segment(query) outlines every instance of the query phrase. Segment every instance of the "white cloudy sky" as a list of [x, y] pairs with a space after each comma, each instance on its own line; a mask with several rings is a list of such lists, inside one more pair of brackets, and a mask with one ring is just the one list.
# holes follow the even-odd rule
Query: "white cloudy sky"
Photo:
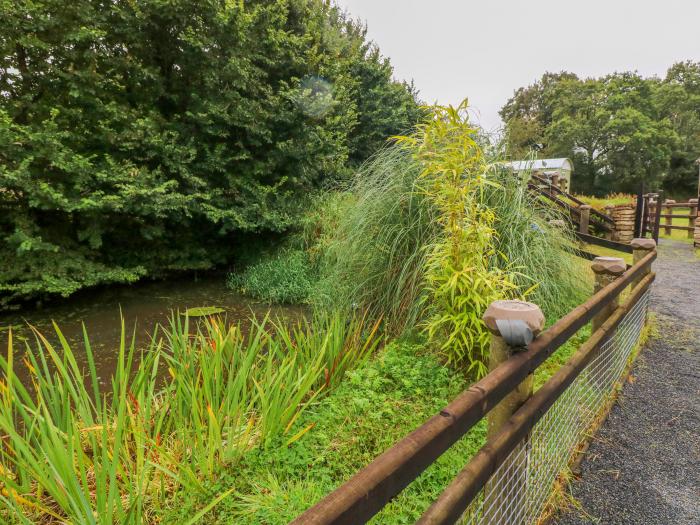
[[700, 60], [700, 0], [362, 0], [335, 0], [355, 17], [367, 21], [369, 36], [392, 61], [397, 79], [414, 80], [425, 102], [457, 103], [467, 96], [486, 130], [500, 126], [498, 111], [517, 87], [532, 83], [546, 71], [568, 70], [582, 76], [598, 76], [614, 71], [635, 70], [644, 75], [662, 75], [673, 62], [683, 60]]

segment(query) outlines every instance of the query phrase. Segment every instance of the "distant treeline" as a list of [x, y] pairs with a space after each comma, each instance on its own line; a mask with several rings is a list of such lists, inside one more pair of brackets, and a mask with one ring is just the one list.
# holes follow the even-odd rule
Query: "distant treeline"
[[643, 181], [648, 190], [664, 189], [670, 195], [682, 197], [697, 195], [698, 168], [694, 163], [700, 156], [700, 62], [687, 61], [674, 64], [663, 78], [644, 78], [635, 73], [616, 73], [600, 78], [581, 79], [571, 73], [546, 73], [534, 85], [518, 89], [500, 112], [506, 126], [511, 157], [523, 157], [534, 151], [539, 157], [571, 157], [575, 165], [575, 174], [572, 178], [573, 189], [582, 193], [600, 195], [612, 192], [636, 192]]
[[28, 2], [2, 2], [0, 45], [0, 305], [46, 293], [69, 294], [82, 287], [108, 282], [127, 282], [173, 270], [204, 269], [230, 261], [240, 235], [284, 231], [296, 222], [304, 197], [326, 181], [343, 177], [381, 146], [387, 137], [410, 128], [420, 116], [413, 86], [392, 81], [392, 66], [366, 38], [365, 28], [322, 0], [116, 0], [110, 3], [92, 0]]

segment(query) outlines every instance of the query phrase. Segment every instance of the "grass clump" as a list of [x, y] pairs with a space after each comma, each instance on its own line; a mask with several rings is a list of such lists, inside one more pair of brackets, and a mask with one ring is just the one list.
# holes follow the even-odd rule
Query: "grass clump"
[[246, 295], [269, 303], [286, 304], [301, 303], [306, 302], [317, 279], [317, 272], [308, 255], [305, 251], [297, 249], [284, 249], [249, 266], [240, 273], [233, 273], [229, 275], [227, 283], [229, 287]]
[[632, 204], [636, 202], [637, 197], [635, 195], [622, 193], [614, 193], [603, 197], [599, 197], [584, 195], [575, 195], [578, 199], [591, 206], [599, 211], [605, 212], [605, 206], [612, 206]]
[[102, 394], [94, 363], [94, 356], [86, 335], [87, 372], [80, 367], [70, 346], [56, 327], [60, 347], [56, 348], [36, 331], [37, 346], [26, 350], [25, 364], [31, 375], [32, 389], [26, 387], [15, 372], [17, 361], [11, 338], [7, 356], [0, 359], [5, 379], [0, 390], [0, 489], [0, 519], [4, 522], [29, 523], [158, 523], [181, 493], [198, 494], [203, 503], [181, 523], [192, 523], [233, 492], [229, 489], [210, 492], [210, 484], [223, 470], [235, 468], [250, 451], [291, 445], [311, 428], [294, 426], [308, 407], [338, 384], [346, 373], [366, 360], [377, 346], [376, 327], [368, 326], [361, 317], [349, 320], [333, 315], [309, 324], [286, 325], [266, 320], [255, 322], [247, 335], [237, 326], [212, 318], [196, 324], [176, 316], [162, 338], [156, 338], [148, 349], [139, 356], [122, 329], [118, 364], [108, 392]]

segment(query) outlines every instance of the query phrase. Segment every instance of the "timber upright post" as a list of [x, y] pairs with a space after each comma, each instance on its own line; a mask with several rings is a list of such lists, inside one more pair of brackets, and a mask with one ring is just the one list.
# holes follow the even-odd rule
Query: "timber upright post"
[[695, 221], [698, 215], [698, 198], [693, 198], [689, 200], [689, 206], [690, 208], [689, 213], [687, 237], [689, 239], [694, 239], [694, 233]]
[[[626, 269], [626, 264], [622, 258], [612, 257], [596, 257], [591, 264], [591, 268], [595, 275], [594, 290], [594, 294], [599, 291], [622, 275]], [[608, 303], [592, 320], [592, 332], [597, 331], [611, 314], [619, 307], [619, 295]]]
[[605, 238], [611, 240], [617, 240], [616, 224], [613, 217], [614, 213], [615, 207], [614, 205], [605, 205], [604, 209], [607, 216], [613, 219], [613, 225], [610, 232], [605, 232]]
[[[644, 258], [647, 254], [656, 249], [656, 243], [653, 239], [641, 238], [636, 238], [631, 241], [631, 246], [633, 250], [633, 264], [637, 263]], [[635, 288], [644, 277], [650, 273], [651, 269], [649, 266], [643, 273], [633, 280], [632, 284], [632, 288]]]
[[665, 227], [664, 229], [665, 235], [670, 236], [672, 232], [672, 228], [671, 227], [673, 223], [673, 218], [668, 216], [673, 214], [673, 208], [672, 204], [675, 204], [676, 201], [671, 199], [667, 199], [664, 204], [663, 208], [666, 215], [664, 222]]
[[[484, 314], [483, 319], [491, 334], [489, 360], [489, 371], [492, 371], [512, 357], [516, 353], [523, 350], [544, 327], [544, 315], [538, 306], [529, 302], [514, 300], [493, 301]], [[527, 477], [527, 451], [523, 454], [514, 453], [512, 461], [508, 465], [500, 467], [503, 476], [494, 475], [485, 487], [486, 504], [484, 508], [493, 523], [509, 523], [513, 525], [520, 525], [520, 521], [512, 521], [512, 516], [506, 515], [509, 509], [520, 508], [524, 501]], [[503, 427], [514, 413], [531, 397], [533, 390], [533, 375], [529, 374], [520, 384], [489, 412], [487, 437], [490, 441]], [[528, 447], [527, 441], [522, 446]]]
[[579, 206], [578, 210], [580, 211], [579, 232], [583, 234], [588, 234], [588, 230], [590, 219], [590, 215], [591, 205], [583, 205]]

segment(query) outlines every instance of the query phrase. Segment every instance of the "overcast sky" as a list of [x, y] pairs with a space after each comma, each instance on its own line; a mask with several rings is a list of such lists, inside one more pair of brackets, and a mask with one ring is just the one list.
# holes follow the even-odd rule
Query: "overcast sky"
[[350, 0], [335, 0], [355, 17], [367, 22], [369, 36], [392, 61], [397, 79], [414, 80], [424, 101], [456, 104], [467, 96], [482, 125], [489, 130], [500, 127], [499, 109], [518, 87], [531, 84], [545, 72], [567, 70], [582, 76], [598, 76], [615, 71], [636, 70], [643, 75], [662, 75], [675, 60], [700, 60], [700, 0]]

